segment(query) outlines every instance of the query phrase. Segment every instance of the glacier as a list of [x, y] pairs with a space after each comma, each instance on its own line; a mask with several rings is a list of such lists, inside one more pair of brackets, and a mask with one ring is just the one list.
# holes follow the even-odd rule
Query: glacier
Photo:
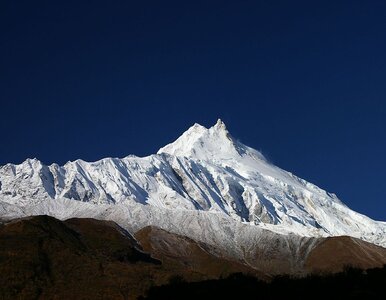
[[350, 209], [336, 196], [270, 163], [260, 152], [245, 145], [233, 138], [222, 121], [218, 120], [210, 129], [195, 123], [175, 141], [160, 149], [156, 154], [145, 157], [129, 156], [122, 158], [105, 158], [95, 162], [86, 162], [80, 159], [61, 166], [57, 164], [45, 165], [37, 159], [28, 159], [20, 164], [7, 164], [0, 167], [0, 219], [6, 219], [39, 214], [47, 214], [63, 219], [74, 217], [91, 217], [113, 220], [133, 232], [148, 225], [152, 225], [199, 240], [228, 249], [229, 254], [245, 258], [245, 247], [253, 248], [251, 241], [267, 236], [280, 236], [288, 245], [288, 240], [310, 241], [308, 238], [346, 235], [358, 238], [381, 246], [386, 247], [386, 223], [373, 220]]

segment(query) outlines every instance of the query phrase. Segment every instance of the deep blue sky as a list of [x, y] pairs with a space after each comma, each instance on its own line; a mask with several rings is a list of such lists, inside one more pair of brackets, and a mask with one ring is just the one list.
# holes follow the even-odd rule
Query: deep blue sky
[[108, 156], [121, 157], [131, 154], [142, 156], [154, 153], [162, 146], [176, 138], [195, 122], [210, 127], [220, 116], [232, 134], [246, 144], [260, 150], [275, 164], [336, 194], [352, 208], [376, 219], [386, 220], [386, 1], [174, 1], [15, 1], [1, 0], [0, 5], [0, 73], [1, 129], [0, 164], [19, 163], [28, 157], [36, 157], [46, 163], [61, 163], [78, 158], [91, 161]]

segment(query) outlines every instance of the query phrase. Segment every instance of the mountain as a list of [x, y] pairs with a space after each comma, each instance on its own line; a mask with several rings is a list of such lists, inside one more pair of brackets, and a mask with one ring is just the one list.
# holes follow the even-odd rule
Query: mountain
[[[47, 216], [34, 216], [8, 221], [0, 226], [0, 299], [136, 299], [149, 293], [157, 299], [175, 299], [170, 297], [162, 297], [155, 287], [185, 282], [196, 283], [225, 278], [241, 278], [233, 274], [242, 274], [255, 288], [242, 289], [239, 285], [237, 293], [255, 294], [269, 287], [276, 291], [276, 283], [267, 284], [275, 279], [242, 261], [213, 254], [214, 249], [210, 245], [151, 226], [141, 229], [133, 236], [114, 222], [85, 218], [73, 218], [63, 221]], [[325, 274], [344, 270], [346, 264], [365, 269], [380, 267], [385, 263], [386, 249], [353, 238], [343, 237], [319, 238], [314, 244], [306, 261], [306, 268], [310, 270], [317, 269]], [[271, 252], [272, 264], [288, 264], [289, 259]], [[374, 288], [369, 288], [362, 284], [368, 278], [360, 278], [363, 288], [369, 292], [374, 292]], [[272, 291], [268, 291], [262, 299], [272, 299]], [[307, 293], [311, 291], [308, 279], [305, 285]], [[385, 278], [381, 275], [370, 279], [381, 280]], [[282, 287], [288, 290], [289, 281]], [[190, 299], [193, 293], [189, 293], [184, 296]], [[326, 278], [333, 281], [339, 277]], [[327, 285], [318, 283], [318, 288]], [[349, 277], [344, 275], [345, 281], [349, 281]], [[371, 287], [378, 286], [373, 281]], [[222, 293], [229, 289], [221, 289]], [[343, 292], [348, 287], [341, 288]], [[256, 281], [256, 277], [263, 281]]]
[[45, 216], [38, 216], [14, 220], [0, 227], [0, 271], [2, 275], [0, 279], [0, 295], [2, 299], [99, 299], [103, 298], [114, 299], [122, 298], [122, 294], [139, 295], [137, 275], [139, 271], [143, 272], [156, 273], [161, 263], [143, 252], [135, 240], [115, 224], [111, 222], [86, 219], [71, 219], [64, 222]]
[[[46, 216], [36, 216], [13, 220], [0, 227], [0, 271], [2, 275], [0, 279], [0, 299], [135, 299], [146, 292], [148, 288], [154, 285], [166, 284], [175, 278], [183, 278], [190, 281], [214, 279], [236, 272], [242, 272], [255, 275], [256, 271], [244, 265], [218, 258], [201, 249], [195, 242], [182, 237], [174, 236], [174, 240], [179, 242], [184, 241], [174, 253], [175, 257], [168, 254], [167, 250], [163, 250], [163, 254], [158, 254], [163, 260], [155, 259], [143, 251], [142, 247], [130, 234], [113, 222], [90, 219], [70, 219], [62, 221]], [[140, 235], [144, 245], [151, 245], [144, 240], [149, 240], [151, 230], [144, 229]], [[182, 255], [181, 249], [194, 251], [195, 255], [190, 256], [187, 261], [180, 259]], [[168, 240], [172, 241], [172, 235], [168, 234]]]
[[217, 278], [226, 277], [234, 273], [242, 273], [252, 275], [264, 279], [270, 278], [266, 274], [259, 272], [250, 266], [240, 261], [229, 258], [213, 255], [214, 250], [211, 246], [201, 242], [197, 242], [187, 237], [171, 233], [157, 227], [152, 226], [148, 226], [136, 232], [134, 236], [144, 251], [160, 261], [165, 265], [174, 266], [176, 265], [195, 274], [200, 274], [208, 278], [219, 279]]
[[[297, 274], [325, 268], [316, 263], [318, 257], [334, 256], [334, 247], [341, 249], [356, 249], [367, 257], [364, 264], [360, 264], [353, 253], [347, 258], [348, 262], [364, 267], [378, 266], [386, 262], [386, 255], [381, 249], [386, 246], [386, 223], [373, 220], [350, 209], [333, 194], [329, 193], [298, 177], [273, 165], [259, 152], [239, 142], [231, 135], [222, 121], [218, 120], [214, 126], [208, 129], [198, 124], [193, 125], [175, 141], [160, 149], [156, 154], [145, 157], [128, 156], [123, 158], [107, 158], [94, 162], [78, 160], [61, 165], [45, 165], [36, 159], [28, 159], [19, 165], [9, 164], [0, 167], [0, 219], [5, 221], [17, 218], [35, 215], [50, 215], [62, 220], [73, 218], [89, 218], [114, 221], [133, 235], [145, 228], [159, 228], [141, 236], [153, 236], [154, 232], [166, 239], [177, 236], [187, 240], [173, 238], [170, 243], [193, 241], [199, 245], [205, 245], [203, 253], [197, 250], [200, 258], [211, 255], [246, 266], [268, 276], [286, 273]], [[158, 249], [154, 255], [168, 256], [155, 245], [163, 245], [157, 242], [152, 249]], [[339, 257], [336, 270], [341, 269], [346, 257]], [[350, 236], [348, 240], [340, 238], [325, 241], [325, 237]], [[365, 241], [382, 247], [371, 248]], [[185, 254], [180, 253], [181, 259], [187, 259]]]
[[103, 204], [110, 205], [130, 203], [138, 203], [162, 209], [207, 212], [231, 218], [236, 221], [282, 233], [294, 233], [304, 236], [325, 236], [348, 235], [381, 245], [386, 246], [386, 223], [374, 221], [367, 217], [351, 210], [335, 196], [300, 178], [273, 165], [265, 159], [261, 153], [239, 142], [231, 136], [223, 122], [219, 120], [214, 126], [208, 129], [198, 124], [193, 125], [174, 142], [160, 149], [157, 154], [142, 158], [131, 155], [121, 159], [109, 158], [90, 163], [80, 160], [69, 162], [62, 166], [55, 164], [47, 166], [36, 159], [28, 159], [19, 165], [9, 164], [0, 167], [0, 200], [5, 205], [10, 204], [20, 207], [27, 207], [58, 199], [69, 199], [99, 205]]

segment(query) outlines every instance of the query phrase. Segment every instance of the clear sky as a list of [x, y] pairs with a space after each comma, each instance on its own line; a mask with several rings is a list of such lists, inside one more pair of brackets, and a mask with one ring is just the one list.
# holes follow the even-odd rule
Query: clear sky
[[46, 163], [62, 163], [79, 158], [90, 161], [109, 156], [122, 157], [131, 154], [142, 156], [154, 153], [162, 146], [172, 141], [195, 122], [208, 127], [213, 125], [219, 117], [225, 122], [232, 135], [248, 145], [260, 150], [275, 164], [338, 195], [348, 206], [375, 219], [386, 221], [386, 1], [274, 1], [196, 1], [19, 1], [1, 0], [0, 5], [0, 164], [21, 162], [28, 157], [36, 157]]

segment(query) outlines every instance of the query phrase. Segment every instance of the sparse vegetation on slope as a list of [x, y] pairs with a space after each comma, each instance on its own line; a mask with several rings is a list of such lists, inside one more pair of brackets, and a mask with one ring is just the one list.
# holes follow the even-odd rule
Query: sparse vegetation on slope
[[175, 280], [169, 284], [164, 286], [151, 288], [146, 298], [141, 298], [150, 300], [155, 299], [201, 299], [303, 299], [386, 299], [386, 267], [382, 268], [372, 269], [365, 271], [359, 269], [347, 268], [343, 272], [339, 273], [321, 276], [317, 275], [313, 275], [303, 278], [292, 278], [288, 276], [283, 276], [277, 277], [270, 282], [261, 281], [254, 277], [248, 276], [241, 274], [234, 274], [225, 279], [188, 283], [181, 280]]

